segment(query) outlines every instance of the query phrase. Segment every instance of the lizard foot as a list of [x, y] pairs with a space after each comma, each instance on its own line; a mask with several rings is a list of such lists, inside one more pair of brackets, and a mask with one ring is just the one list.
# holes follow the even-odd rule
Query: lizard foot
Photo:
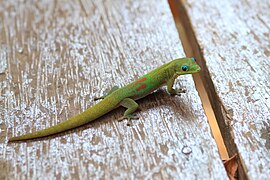
[[100, 97], [94, 97], [94, 101], [101, 100], [99, 99], [104, 99], [106, 97], [102, 96]]
[[120, 122], [124, 120], [125, 119], [127, 119], [128, 120], [127, 125], [127, 126], [131, 126], [132, 124], [132, 120], [137, 120], [140, 118], [136, 115], [130, 114], [132, 115], [127, 115], [122, 117], [118, 119], [118, 122]]
[[120, 88], [117, 86], [112, 87], [109, 91], [108, 89], [106, 90], [104, 95], [99, 97], [94, 97], [94, 101], [101, 100], [99, 99], [104, 99], [106, 97], [111, 94], [118, 89]]
[[170, 95], [176, 95], [181, 96], [182, 93], [186, 93], [187, 90], [185, 89], [176, 89], [173, 91], [175, 92]]

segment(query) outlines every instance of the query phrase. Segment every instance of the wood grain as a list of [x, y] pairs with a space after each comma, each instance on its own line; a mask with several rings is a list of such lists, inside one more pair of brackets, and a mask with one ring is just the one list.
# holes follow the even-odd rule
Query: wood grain
[[127, 127], [125, 122], [118, 123], [116, 119], [123, 113], [123, 109], [116, 110], [88, 125], [60, 135], [26, 143], [6, 144], [9, 137], [42, 129], [56, 124], [84, 110], [94, 104], [93, 97], [102, 95], [105, 90], [115, 85], [123, 86], [137, 77], [174, 58], [185, 56], [166, 0], [157, 2], [148, 0], [136, 1], [55, 1], [13, 1], [2, 1], [0, 5], [0, 33], [1, 51], [1, 58], [5, 58], [7, 65], [0, 77], [1, 98], [0, 103], [1, 109], [0, 178], [7, 179], [35, 179], [39, 178], [54, 179], [79, 179], [100, 178], [109, 179], [113, 178], [130, 179], [172, 179], [227, 179], [226, 173], [219, 157], [216, 145], [211, 135], [206, 117], [192, 79], [190, 75], [179, 78], [176, 87], [184, 87], [189, 91], [180, 97], [171, 97], [163, 89], [139, 101], [142, 110], [138, 113], [140, 120], [136, 121], [131, 127]]
[[[201, 0], [188, 0], [183, 2], [187, 11], [198, 43], [198, 47], [202, 52], [204, 61], [202, 63], [204, 71], [201, 74], [207, 79], [211, 79], [211, 81], [205, 81], [211, 101], [225, 139], [231, 137], [241, 160], [244, 172], [249, 179], [269, 179], [270, 169], [270, 70], [270, 55], [269, 51], [270, 45], [270, 2], [266, 0], [262, 1], [241, 0], [237, 1], [231, 0], [227, 1]], [[234, 145], [227, 141], [227, 147], [232, 154]]]

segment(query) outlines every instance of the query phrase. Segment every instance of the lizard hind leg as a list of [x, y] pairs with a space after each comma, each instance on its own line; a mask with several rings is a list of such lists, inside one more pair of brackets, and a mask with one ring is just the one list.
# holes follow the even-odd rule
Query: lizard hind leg
[[113, 86], [109, 91], [105, 93], [106, 94], [99, 97], [94, 97], [94, 101], [98, 100], [103, 99], [107, 96], [110, 95], [110, 94], [120, 88], [117, 86]]
[[128, 120], [127, 125], [127, 126], [131, 126], [132, 124], [131, 120], [134, 119], [139, 119], [139, 117], [133, 114], [138, 108], [139, 105], [132, 99], [130, 98], [125, 98], [125, 99], [121, 101], [120, 105], [127, 108], [127, 109], [124, 113], [123, 117], [119, 118], [118, 121], [122, 121], [122, 120], [126, 119]]

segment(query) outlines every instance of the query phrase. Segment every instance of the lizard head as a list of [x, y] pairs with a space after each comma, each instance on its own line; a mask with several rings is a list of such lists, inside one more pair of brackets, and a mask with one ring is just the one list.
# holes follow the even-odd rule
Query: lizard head
[[199, 72], [201, 68], [200, 67], [197, 63], [195, 58], [191, 57], [193, 58], [185, 58], [177, 59], [175, 62], [175, 70], [177, 75], [190, 74], [194, 73]]

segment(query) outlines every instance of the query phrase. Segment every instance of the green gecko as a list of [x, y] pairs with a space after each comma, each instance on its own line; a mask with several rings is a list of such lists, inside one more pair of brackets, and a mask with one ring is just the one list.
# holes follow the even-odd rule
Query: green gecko
[[184, 91], [182, 90], [174, 90], [173, 85], [175, 80], [179, 75], [196, 73], [200, 71], [200, 67], [196, 62], [195, 58], [179, 58], [171, 61], [146, 74], [135, 81], [121, 88], [119, 88], [116, 86], [111, 89], [107, 94], [99, 98], [95, 98], [95, 100], [100, 99], [103, 100], [81, 113], [69, 119], [49, 128], [31, 133], [15, 137], [10, 138], [9, 142], [19, 141], [33, 139], [47, 136], [52, 135], [72, 129], [80, 126], [90, 122], [102, 116], [116, 108], [120, 106], [127, 108], [122, 118], [119, 119], [119, 121], [126, 119], [128, 120], [128, 124], [129, 126], [132, 119], [138, 119], [138, 117], [133, 114], [137, 109], [139, 105], [134, 101], [146, 96], [163, 85], [167, 85], [168, 92], [172, 95], [178, 95]]

